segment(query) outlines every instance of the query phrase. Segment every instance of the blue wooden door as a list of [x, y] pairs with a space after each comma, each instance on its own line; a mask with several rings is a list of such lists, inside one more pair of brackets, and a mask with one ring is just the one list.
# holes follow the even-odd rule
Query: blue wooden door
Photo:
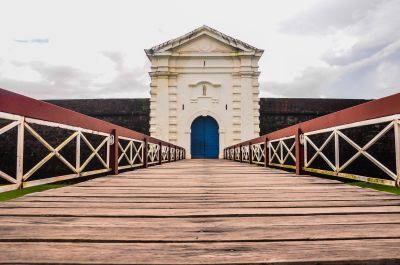
[[192, 158], [218, 158], [219, 148], [219, 142], [218, 123], [212, 117], [208, 116], [205, 117], [201, 116], [194, 120], [191, 126], [191, 154]]

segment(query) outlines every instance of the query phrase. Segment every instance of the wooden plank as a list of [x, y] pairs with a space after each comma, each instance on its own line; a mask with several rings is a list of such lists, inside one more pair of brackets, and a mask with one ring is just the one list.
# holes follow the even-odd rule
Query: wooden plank
[[400, 213], [400, 207], [396, 206], [362, 207], [336, 207], [314, 208], [240, 208], [232, 209], [228, 208], [218, 209], [146, 209], [129, 209], [123, 208], [119, 209], [105, 208], [90, 208], [86, 207], [76, 208], [50, 208], [45, 205], [40, 208], [25, 208], [21, 207], [15, 208], [1, 208], [0, 216], [12, 215], [17, 216], [81, 216], [106, 217], [110, 216], [129, 217], [161, 217], [165, 218], [174, 217], [219, 217], [230, 216], [234, 217], [241, 216], [276, 216], [299, 215], [313, 215], [336, 214], [347, 214], [351, 213], [355, 214], [388, 213]]
[[[345, 201], [300, 201], [268, 202], [249, 202], [227, 201], [220, 202], [208, 201], [188, 202], [184, 201], [166, 202], [161, 201], [157, 202], [100, 202], [96, 201], [92, 202], [72, 201], [67, 200], [62, 202], [50, 201], [46, 203], [46, 207], [53, 208], [98, 208], [141, 209], [201, 209], [246, 208], [294, 208], [317, 207], [360, 207], [383, 206], [400, 206], [400, 199], [393, 200], [387, 200]], [[43, 201], [14, 201], [11, 202], [0, 204], [0, 208], [43, 208]]]
[[260, 242], [307, 240], [311, 241], [318, 240], [323, 240], [354, 239], [361, 240], [381, 238], [395, 238], [400, 239], [400, 222], [387, 224], [359, 224], [347, 225], [327, 224], [308, 226], [310, 225], [272, 226], [258, 225], [252, 224], [250, 230], [248, 224], [239, 226], [231, 222], [223, 226], [216, 226], [212, 225], [204, 226], [203, 223], [193, 223], [188, 226], [170, 226], [160, 225], [156, 227], [154, 226], [123, 225], [119, 226], [99, 225], [95, 226], [45, 225], [14, 225], [0, 224], [0, 231], [1, 236], [0, 241], [14, 241], [18, 242], [41, 241], [62, 241], [66, 242], [70, 241], [89, 242], [129, 242], [134, 243], [141, 242], [145, 243], [154, 242], [184, 243], [201, 242]]
[[36, 242], [28, 243], [0, 243], [0, 251], [2, 255], [1, 264], [11, 263], [24, 264], [30, 263], [63, 264], [199, 264], [308, 264], [358, 264], [362, 265], [375, 264], [398, 264], [400, 253], [398, 249], [400, 239], [371, 239], [362, 241], [356, 240], [339, 240], [308, 242], [310, 241], [262, 242], [218, 243], [149, 243], [145, 244], [139, 243], [63, 243], [47, 242], [40, 243]]
[[0, 216], [0, 224], [9, 225], [30, 225], [45, 226], [49, 225], [72, 226], [118, 226], [141, 227], [149, 228], [150, 227], [192, 227], [200, 224], [204, 228], [227, 227], [246, 227], [261, 226], [269, 229], [273, 226], [289, 226], [300, 225], [313, 227], [315, 225], [346, 225], [369, 224], [396, 224], [400, 222], [400, 214], [354, 214], [338, 215], [328, 215], [312, 216], [308, 215], [300, 216], [278, 216], [256, 217], [222, 217], [186, 218], [170, 218], [166, 219], [157, 217], [153, 218], [136, 218], [132, 217], [128, 218], [110, 217], [106, 219], [99, 217], [59, 217], [37, 216], [27, 216], [23, 218], [16, 218], [13, 216]]
[[284, 264], [398, 264], [400, 260], [398, 245], [400, 241], [400, 196], [344, 185], [337, 181], [308, 176], [298, 177], [291, 173], [227, 161], [199, 160], [186, 160], [117, 175], [94, 179], [73, 186], [36, 193], [0, 205], [0, 264], [14, 263], [83, 264]]

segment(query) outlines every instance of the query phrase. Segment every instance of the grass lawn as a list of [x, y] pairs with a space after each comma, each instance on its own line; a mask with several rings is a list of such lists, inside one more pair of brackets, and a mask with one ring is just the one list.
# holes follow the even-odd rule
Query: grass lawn
[[43, 185], [31, 187], [6, 192], [0, 193], [0, 201], [5, 201], [13, 199], [24, 196], [24, 195], [36, 192], [39, 192], [51, 189], [59, 188], [67, 186], [69, 184], [47, 184]]
[[352, 181], [350, 182], [346, 182], [346, 184], [359, 187], [372, 189], [380, 191], [382, 191], [394, 194], [400, 195], [400, 188], [396, 187], [389, 186], [377, 184], [370, 183], [358, 181]]

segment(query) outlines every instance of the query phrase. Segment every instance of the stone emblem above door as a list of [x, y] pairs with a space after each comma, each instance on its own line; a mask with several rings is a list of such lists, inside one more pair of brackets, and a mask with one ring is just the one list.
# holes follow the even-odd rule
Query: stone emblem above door
[[198, 100], [204, 100], [211, 101], [211, 103], [218, 103], [221, 95], [221, 89], [220, 91], [221, 84], [214, 83], [207, 81], [200, 81], [195, 83], [189, 84], [190, 95], [190, 102], [192, 103], [196, 103], [200, 101]]

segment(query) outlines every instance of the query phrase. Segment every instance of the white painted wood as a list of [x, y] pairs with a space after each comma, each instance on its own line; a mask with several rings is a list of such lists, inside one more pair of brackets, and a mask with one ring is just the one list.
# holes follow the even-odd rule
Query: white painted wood
[[[96, 149], [92, 146], [92, 145], [82, 133], [81, 137], [86, 144], [92, 152], [92, 153], [86, 160], [82, 165], [79, 170], [79, 172], [82, 172], [83, 170], [87, 165], [93, 158], [95, 155], [98, 159], [101, 162], [105, 168], [108, 168], [108, 165], [98, 153], [98, 152], [104, 145], [104, 144], [108, 142], [109, 138], [110, 137], [106, 137], [99, 145]], [[116, 140], [117, 142], [117, 139]]]
[[337, 174], [339, 167], [340, 169], [340, 150], [339, 135], [336, 129], [334, 130], [334, 134], [335, 152], [335, 171]]
[[59, 152], [59, 151], [75, 138], [79, 132], [75, 132], [71, 135], [58, 146], [54, 148], [44, 139], [26, 122], [25, 121], [24, 125], [28, 132], [50, 151], [50, 153], [45, 157], [25, 174], [24, 174], [22, 178], [24, 181], [26, 180], [31, 176], [39, 169], [48, 161], [54, 156], [55, 156], [69, 168], [73, 171], [75, 172], [76, 168], [69, 163]]
[[317, 147], [308, 136], [304, 136], [305, 140], [314, 148], [316, 152], [314, 155], [306, 165], [305, 163], [305, 167], [309, 167], [310, 164], [320, 155], [335, 172], [335, 167], [332, 162], [328, 159], [322, 151], [326, 146], [332, 139], [334, 136], [334, 132], [332, 132], [329, 136], [324, 142], [321, 146], [322, 147]]
[[75, 168], [75, 172], [79, 172], [81, 156], [80, 154], [81, 148], [81, 133], [79, 130], [78, 133], [76, 136], [76, 159]]
[[20, 121], [16, 121], [12, 122], [9, 124], [1, 128], [0, 129], [0, 135], [6, 132], [19, 125], [20, 123]]
[[80, 132], [91, 134], [105, 136], [109, 136], [109, 134], [107, 133], [95, 131], [79, 127], [72, 126], [58, 123], [45, 121], [36, 119], [29, 118], [25, 118], [25, 121], [28, 123], [34, 124], [47, 126], [52, 127], [56, 127], [69, 130], [76, 131], [82, 131]]
[[396, 114], [396, 115], [387, 116], [379, 118], [362, 121], [343, 125], [337, 126], [332, 127], [314, 131], [310, 132], [304, 133], [304, 135], [309, 135], [318, 134], [335, 130], [341, 130], [351, 128], [364, 126], [369, 125], [382, 123], [400, 119], [400, 114]]
[[394, 128], [395, 146], [396, 166], [396, 185], [399, 186], [400, 186], [400, 121], [398, 120], [396, 120], [394, 124]]
[[389, 169], [377, 160], [365, 150], [369, 148], [369, 147], [377, 141], [393, 127], [393, 123], [392, 123], [387, 126], [363, 147], [361, 147], [341, 132], [339, 130], [338, 132], [341, 138], [342, 138], [351, 145], [357, 150], [357, 153], [341, 166], [338, 171], [340, 172], [342, 171], [351, 163], [358, 157], [361, 155], [363, 155], [367, 158], [382, 170], [388, 175], [394, 179], [398, 178], [397, 177], [395, 173], [394, 173]]
[[17, 182], [17, 180], [6, 173], [0, 170], [0, 178], [2, 178], [7, 181], [11, 183], [16, 184]]
[[3, 112], [0, 112], [0, 118], [5, 119], [19, 121], [22, 116], [17, 115]]
[[24, 162], [24, 141], [25, 119], [24, 117], [20, 117], [19, 119], [17, 139], [17, 157], [16, 178], [18, 186], [21, 187], [22, 185], [24, 170], [24, 166], [23, 168]]

